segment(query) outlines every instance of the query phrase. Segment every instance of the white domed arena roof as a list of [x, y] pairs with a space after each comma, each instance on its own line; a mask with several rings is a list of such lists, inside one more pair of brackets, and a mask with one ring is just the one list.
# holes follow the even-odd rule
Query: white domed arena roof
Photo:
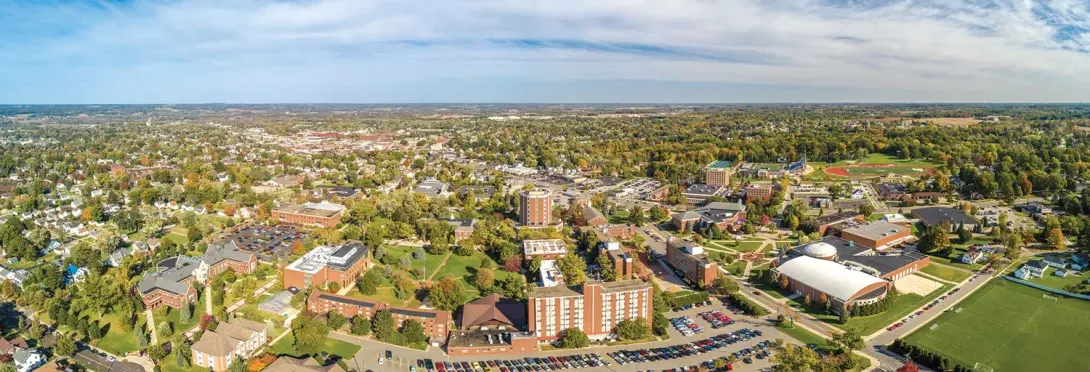
[[806, 256], [817, 258], [825, 258], [832, 257], [837, 255], [837, 249], [830, 244], [823, 242], [818, 241], [810, 244], [804, 247], [803, 252]]

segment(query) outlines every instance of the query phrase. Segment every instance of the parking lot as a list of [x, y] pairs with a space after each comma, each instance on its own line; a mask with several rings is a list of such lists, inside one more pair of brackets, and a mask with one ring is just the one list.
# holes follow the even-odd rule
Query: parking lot
[[[476, 361], [483, 371], [491, 360], [495, 366], [497, 360], [502, 364], [506, 361], [522, 360], [525, 372], [526, 358], [539, 358], [562, 357], [597, 354], [610, 365], [601, 364], [595, 367], [588, 363], [583, 367], [576, 368], [581, 371], [667, 371], [684, 367], [697, 366], [720, 357], [736, 353], [747, 353], [751, 363], [746, 363], [742, 357], [733, 366], [733, 370], [748, 371], [756, 371], [772, 366], [769, 357], [756, 358], [757, 353], [762, 353], [761, 344], [766, 346], [776, 339], [793, 340], [762, 320], [755, 320], [734, 314], [718, 301], [713, 301], [713, 305], [668, 313], [668, 318], [687, 317], [700, 327], [705, 328], [705, 332], [697, 336], [684, 337], [678, 330], [671, 328], [666, 329], [671, 338], [666, 340], [630, 345], [598, 347], [576, 350], [555, 350], [527, 353], [496, 354], [464, 357], [454, 357], [436, 354], [431, 358], [433, 365], [438, 362], [458, 362], [460, 367], [462, 362], [468, 362], [471, 368]], [[628, 350], [632, 350], [677, 347], [689, 348], [695, 342], [702, 342], [722, 335], [735, 334], [744, 329], [761, 332], [757, 336], [738, 340], [707, 353], [680, 354], [673, 359], [648, 360], [644, 362], [628, 363], [622, 366], [608, 354]], [[405, 352], [395, 351], [394, 363], [387, 361], [382, 365], [369, 365], [365, 368], [378, 372], [385, 371], [426, 371], [426, 368], [418, 368], [418, 359], [404, 360], [399, 356]], [[716, 309], [733, 320], [733, 324], [715, 328], [699, 314]], [[503, 372], [499, 367], [487, 367], [490, 371]], [[550, 370], [543, 365], [538, 367], [543, 371]]]

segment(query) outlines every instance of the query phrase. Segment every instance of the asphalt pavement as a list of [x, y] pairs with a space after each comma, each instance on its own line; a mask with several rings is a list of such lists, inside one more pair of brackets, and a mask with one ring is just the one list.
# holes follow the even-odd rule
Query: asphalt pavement
[[[690, 336], [684, 336], [674, 328], [668, 328], [671, 339], [638, 344], [617, 346], [603, 346], [572, 350], [565, 349], [525, 353], [479, 355], [462, 357], [446, 355], [440, 348], [431, 348], [426, 351], [413, 350], [339, 334], [331, 334], [332, 337], [359, 344], [363, 347], [352, 359], [346, 360], [347, 366], [365, 371], [369, 369], [378, 372], [408, 371], [411, 365], [415, 365], [418, 359], [430, 359], [434, 361], [467, 362], [490, 360], [510, 360], [531, 357], [566, 356], [570, 355], [596, 353], [612, 364], [608, 366], [589, 368], [580, 368], [581, 371], [658, 371], [685, 366], [693, 366], [748, 347], [754, 347], [759, 341], [780, 339], [797, 344], [802, 343], [782, 333], [765, 320], [730, 314], [719, 301], [714, 301], [714, 305], [666, 314], [668, 318], [687, 316], [704, 328], [705, 332]], [[736, 331], [744, 328], [755, 329], [763, 332], [761, 337], [737, 344], [709, 353], [672, 360], [620, 365], [606, 354], [621, 350], [633, 350], [678, 345]], [[715, 330], [698, 313], [714, 309], [722, 310], [737, 322], [735, 324]], [[771, 367], [770, 359], [753, 359], [753, 363], [749, 364], [739, 361], [733, 366], [740, 371], [756, 371]], [[385, 356], [386, 350], [390, 350], [393, 358], [385, 360], [382, 365], [378, 364], [379, 356]]]

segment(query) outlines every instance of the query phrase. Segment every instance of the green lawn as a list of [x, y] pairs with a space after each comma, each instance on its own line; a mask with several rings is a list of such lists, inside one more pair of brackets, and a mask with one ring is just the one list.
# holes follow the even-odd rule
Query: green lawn
[[960, 247], [954, 245], [954, 250], [950, 255], [945, 257], [935, 254], [929, 254], [932, 262], [937, 262], [971, 271], [975, 271], [980, 269], [984, 266], [980, 264], [965, 264], [960, 261], [962, 255], [965, 253], [966, 249], [964, 246]]
[[[452, 253], [444, 265], [440, 267], [432, 280], [437, 281], [443, 277], [466, 278], [471, 274], [476, 272], [476, 270], [484, 260], [493, 260], [488, 256], [481, 252], [475, 252], [469, 256], [460, 256]], [[500, 280], [510, 274], [501, 270], [494, 269], [496, 276], [496, 280]], [[494, 266], [498, 267], [499, 263]]]
[[868, 335], [885, 327], [908, 315], [913, 311], [948, 291], [953, 286], [944, 284], [942, 287], [930, 293], [926, 297], [915, 294], [898, 294], [888, 310], [880, 314], [863, 317], [851, 317], [846, 324], [841, 324], [838, 316], [827, 314], [822, 311], [811, 311], [803, 310], [803, 297], [798, 297], [791, 301], [801, 310], [806, 311], [818, 319], [826, 323], [842, 329], [855, 329], [862, 335]]
[[208, 372], [210, 368], [198, 366], [191, 361], [191, 365], [186, 368], [181, 368], [176, 365], [177, 351], [171, 353], [158, 365], [162, 372]]
[[[927, 326], [908, 336], [907, 341], [945, 356], [954, 363], [969, 367], [981, 362], [995, 371], [1070, 371], [1085, 370], [1090, 361], [1090, 354], [1084, 352], [1090, 348], [1090, 339], [1084, 336], [1090, 333], [1090, 322], [1085, 321], [1090, 315], [1090, 302], [1076, 299], [1061, 298], [1055, 302], [1043, 298], [1044, 291], [1004, 280], [994, 280], [956, 306], [963, 310], [959, 313], [952, 311], [944, 313]], [[930, 329], [931, 325], [938, 325], [934, 330]]]
[[712, 241], [722, 247], [731, 249], [736, 251], [743, 252], [750, 252], [755, 251], [765, 243], [762, 241], [741, 241], [736, 243], [733, 241], [721, 240], [719, 241]]
[[183, 245], [188, 243], [189, 241], [187, 236], [172, 231], [172, 232], [166, 234], [161, 238], [174, 241], [175, 244], [179, 245]]
[[[786, 327], [776, 326], [777, 330], [793, 338], [806, 345], [814, 345], [828, 353], [833, 353], [833, 346], [829, 344], [828, 340], [803, 328], [797, 326], [793, 327]], [[849, 371], [860, 371], [865, 370], [870, 367], [870, 360], [864, 356], [852, 354], [852, 358], [856, 360], [857, 367]]]
[[1053, 275], [1056, 269], [1051, 267], [1046, 269], [1042, 278], [1029, 278], [1028, 280], [1034, 283], [1062, 290], [1069, 285], [1085, 282], [1090, 276], [1084, 273], [1078, 276], [1069, 274], [1065, 277], [1061, 277]]
[[209, 292], [207, 288], [202, 294], [198, 302], [193, 305], [192, 311], [192, 315], [189, 321], [183, 323], [179, 321], [180, 315], [180, 310], [171, 308], [166, 318], [165, 319], [155, 318], [156, 326], [163, 321], [169, 321], [173, 324], [174, 334], [179, 334], [195, 326], [199, 323], [201, 315], [205, 314], [206, 307], [205, 303], [208, 299]]
[[743, 275], [746, 265], [745, 261], [738, 260], [732, 263], [726, 267], [726, 270], [734, 275], [739, 276]]
[[392, 246], [386, 248], [386, 255], [392, 255], [395, 257], [399, 257], [403, 255], [407, 255], [410, 257], [413, 269], [421, 268], [425, 269], [426, 275], [432, 275], [446, 256], [453, 253], [449, 253], [446, 255], [436, 255], [426, 254], [424, 260], [417, 260], [412, 258], [412, 254], [418, 247], [402, 246]]
[[394, 287], [386, 285], [388, 286], [378, 287], [376, 295], [365, 295], [359, 292], [358, 288], [354, 288], [349, 291], [346, 296], [376, 301], [380, 301], [388, 303], [394, 306], [411, 307], [415, 307], [421, 304], [414, 298], [407, 301], [398, 299], [396, 297]]
[[768, 270], [767, 267], [759, 270], [756, 268], [751, 268], [750, 275], [750, 282], [754, 287], [759, 289], [770, 296], [776, 299], [780, 299], [785, 298], [793, 294], [789, 291], [781, 288], [778, 286], [766, 283], [757, 279], [763, 275]]
[[955, 282], [960, 282], [970, 277], [973, 273], [957, 269], [953, 267], [933, 263], [920, 270], [921, 272], [943, 279]]
[[39, 260], [20, 260], [15, 263], [7, 263], [5, 260], [4, 266], [11, 270], [19, 270], [21, 269], [26, 270], [30, 270], [40, 265]]
[[[322, 349], [324, 352], [342, 357], [344, 359], [350, 359], [362, 348], [358, 345], [342, 341], [327, 337]], [[302, 357], [294, 348], [294, 335], [290, 333], [272, 345], [272, 353], [279, 355], [287, 355], [295, 357]]]
[[[127, 331], [120, 328], [121, 318], [119, 314], [107, 314], [100, 319], [100, 324], [104, 327], [108, 327], [108, 332], [100, 339], [93, 342], [95, 346], [114, 354], [123, 356], [127, 353], [138, 349], [138, 343], [136, 333], [131, 330]], [[146, 322], [142, 317], [138, 317], [137, 328]]]
[[861, 161], [847, 160], [843, 160], [829, 164], [821, 164], [826, 167], [850, 165], [855, 164], [894, 164], [906, 166], [915, 166], [934, 167], [938, 165], [938, 164], [926, 160], [902, 159], [884, 154], [876, 153], [871, 153]]

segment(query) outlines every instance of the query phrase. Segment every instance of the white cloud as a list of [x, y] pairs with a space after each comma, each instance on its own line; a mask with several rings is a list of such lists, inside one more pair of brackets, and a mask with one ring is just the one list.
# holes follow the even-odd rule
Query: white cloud
[[118, 79], [140, 79], [122, 84], [139, 91], [141, 84], [171, 84], [187, 78], [246, 85], [256, 79], [282, 80], [284, 84], [261, 82], [273, 89], [290, 87], [286, 74], [310, 76], [312, 84], [347, 85], [449, 78], [568, 80], [585, 79], [708, 82], [858, 89], [874, 92], [873, 100], [1041, 101], [1056, 100], [1076, 101], [1090, 96], [1090, 15], [1086, 2], [1067, 0], [1037, 2], [1013, 0], [907, 0], [903, 1], [705, 0], [564, 0], [514, 1], [492, 0], [410, 0], [206, 1], [140, 2], [130, 5], [31, 5], [13, 2], [0, 8], [0, 48], [0, 82], [25, 84], [37, 77], [59, 80], [72, 75], [107, 84]]

